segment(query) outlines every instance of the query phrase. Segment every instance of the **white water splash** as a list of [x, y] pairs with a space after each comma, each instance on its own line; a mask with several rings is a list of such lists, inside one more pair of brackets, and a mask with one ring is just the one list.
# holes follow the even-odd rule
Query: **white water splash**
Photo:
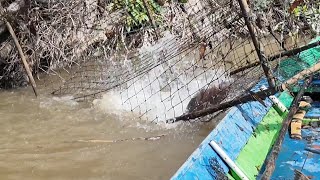
[[[169, 119], [179, 116], [186, 112], [187, 105], [192, 97], [202, 88], [206, 88], [208, 84], [213, 85], [217, 85], [223, 81], [228, 81], [232, 80], [224, 75], [225, 70], [221, 68], [213, 69], [204, 69], [200, 68], [194, 69], [193, 65], [198, 54], [197, 53], [197, 49], [188, 53], [182, 54], [165, 62], [146, 73], [133, 79], [125, 84], [119, 89], [115, 89], [103, 95], [102, 99], [96, 99], [93, 104], [109, 113], [119, 114], [117, 115], [126, 114], [131, 111], [132, 111], [136, 117], [141, 117], [149, 121], [158, 122], [164, 122]], [[148, 56], [149, 61], [154, 61], [155, 64], [161, 61], [161, 53], [168, 51], [173, 54], [177, 52], [179, 43], [172, 34], [166, 33], [164, 37], [155, 45], [146, 44], [140, 48], [139, 53]]]

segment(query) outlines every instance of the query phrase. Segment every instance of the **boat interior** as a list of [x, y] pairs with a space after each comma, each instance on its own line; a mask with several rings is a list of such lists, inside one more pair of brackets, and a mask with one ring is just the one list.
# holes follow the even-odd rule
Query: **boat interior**
[[319, 76], [315, 76], [315, 78], [312, 82], [310, 87], [306, 91], [304, 95], [309, 97], [313, 100], [311, 108], [307, 110], [302, 122], [301, 139], [292, 139], [290, 136], [290, 131], [287, 131], [282, 146], [275, 164], [276, 166], [271, 179], [292, 179], [304, 177], [310, 179], [315, 179], [319, 178], [320, 170], [320, 104], [320, 81]]

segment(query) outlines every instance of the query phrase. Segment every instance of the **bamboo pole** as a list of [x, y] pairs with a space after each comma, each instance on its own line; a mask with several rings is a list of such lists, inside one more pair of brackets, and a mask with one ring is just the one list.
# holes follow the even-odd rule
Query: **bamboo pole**
[[283, 140], [293, 116], [297, 111], [299, 107], [299, 102], [304, 93], [306, 88], [310, 85], [313, 76], [311, 75], [310, 77], [306, 79], [302, 87], [294, 99], [289, 112], [286, 119], [283, 121], [281, 130], [279, 135], [270, 153], [270, 154], [266, 160], [265, 171], [263, 172], [261, 180], [269, 180], [275, 168], [275, 162], [278, 155], [281, 149], [281, 147]]
[[259, 43], [255, 34], [252, 24], [251, 24], [248, 16], [250, 11], [249, 7], [246, 0], [238, 0], [242, 13], [242, 15], [245, 21], [246, 25], [248, 29], [253, 43], [257, 54], [261, 65], [264, 72], [266, 76], [268, 81], [269, 87], [275, 87], [275, 81], [271, 72], [271, 69], [266, 65], [267, 61], [265, 55], [263, 51], [263, 47], [261, 43]]
[[22, 61], [25, 69], [27, 73], [29, 80], [34, 92], [34, 93], [37, 98], [36, 84], [32, 75], [32, 73], [28, 64], [25, 56], [19, 42], [11, 25], [7, 20], [6, 22], [6, 26], [8, 29], [13, 39], [18, 51]]
[[286, 81], [283, 85], [282, 83], [282, 88], [283, 90], [287, 89], [288, 86], [295, 83], [296, 82], [301, 79], [302, 79], [307, 76], [311, 76], [309, 75], [312, 74], [320, 70], [320, 63], [318, 63], [313, 66], [309, 68], [302, 71]]
[[[291, 50], [286, 51], [270, 57], [266, 60], [270, 61], [273, 61], [282, 57], [289, 56], [293, 56], [303, 51], [316, 47], [320, 45], [320, 41], [318, 41], [313, 43], [297, 48], [295, 48]], [[230, 75], [233, 75], [246, 70], [260, 65], [261, 62], [260, 61], [256, 61], [256, 62], [250, 64], [242, 67], [233, 71], [230, 72]]]

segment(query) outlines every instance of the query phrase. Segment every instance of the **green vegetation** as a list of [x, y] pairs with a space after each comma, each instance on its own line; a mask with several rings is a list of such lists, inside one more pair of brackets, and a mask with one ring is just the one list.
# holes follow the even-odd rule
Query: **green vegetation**
[[161, 7], [158, 3], [153, 0], [145, 0], [148, 7], [145, 7], [144, 0], [115, 0], [114, 2], [110, 4], [110, 10], [113, 11], [124, 9], [128, 15], [125, 18], [126, 29], [128, 32], [132, 30], [137, 29], [144, 26], [149, 23], [150, 26], [150, 19], [149, 17], [147, 8], [149, 9], [150, 15], [151, 16], [153, 17], [155, 25], [160, 25], [163, 19], [161, 15]]
[[315, 3], [305, 4], [304, 3], [298, 6], [294, 9], [293, 10], [293, 15], [297, 18], [303, 20], [303, 19], [307, 21], [308, 24], [311, 28], [314, 33], [319, 34], [320, 32], [320, 21], [319, 23], [320, 15], [320, 2]]

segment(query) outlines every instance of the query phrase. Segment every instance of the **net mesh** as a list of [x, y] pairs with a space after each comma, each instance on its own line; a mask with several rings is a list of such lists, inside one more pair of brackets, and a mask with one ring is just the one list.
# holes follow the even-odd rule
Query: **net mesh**
[[[292, 58], [289, 58], [284, 60], [279, 63], [279, 73], [283, 78], [288, 79], [293, 76], [305, 69], [309, 68], [315, 65], [319, 61], [320, 57], [320, 48], [318, 47], [317, 47], [301, 52], [296, 56]], [[320, 39], [318, 36], [317, 38], [311, 41], [310, 43], [312, 43], [320, 41]]]

